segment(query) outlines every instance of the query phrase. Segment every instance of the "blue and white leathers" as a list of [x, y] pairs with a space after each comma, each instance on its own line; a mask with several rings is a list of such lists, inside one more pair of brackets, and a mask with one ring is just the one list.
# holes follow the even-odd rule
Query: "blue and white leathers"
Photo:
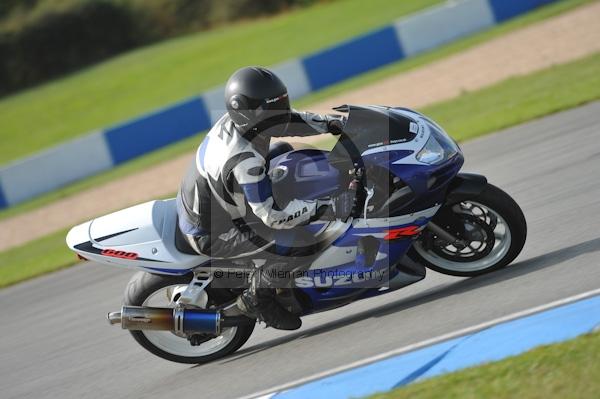
[[267, 155], [270, 137], [281, 135], [304, 136], [327, 133], [329, 117], [305, 112], [292, 111], [290, 121], [284, 125], [271, 127], [267, 133], [259, 129], [236, 125], [227, 113], [220, 119], [205, 137], [197, 152], [196, 156], [182, 182], [177, 198], [178, 224], [184, 238], [196, 253], [209, 255], [214, 258], [231, 258], [245, 256], [262, 251], [274, 241], [271, 233], [259, 235], [248, 228], [248, 224], [259, 223], [273, 230], [290, 229], [307, 222], [315, 213], [317, 202], [313, 199], [294, 199], [286, 202], [285, 206], [275, 202], [272, 193], [272, 185], [268, 173]]

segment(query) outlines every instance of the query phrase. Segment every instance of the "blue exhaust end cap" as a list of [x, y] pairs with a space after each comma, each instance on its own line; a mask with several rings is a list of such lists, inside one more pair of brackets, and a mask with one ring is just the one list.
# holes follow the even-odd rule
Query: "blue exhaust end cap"
[[183, 330], [186, 332], [202, 333], [219, 335], [220, 331], [220, 313], [217, 311], [211, 311], [187, 309], [184, 311]]

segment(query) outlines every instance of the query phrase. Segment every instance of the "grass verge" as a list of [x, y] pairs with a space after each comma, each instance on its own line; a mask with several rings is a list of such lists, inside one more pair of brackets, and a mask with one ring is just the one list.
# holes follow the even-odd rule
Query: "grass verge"
[[455, 398], [466, 399], [486, 398], [557, 399], [567, 398], [590, 399], [598, 397], [600, 392], [600, 365], [597, 360], [600, 353], [600, 333], [593, 333], [562, 343], [540, 347], [520, 355], [492, 363], [467, 369], [403, 387], [390, 392], [369, 397], [371, 399], [401, 399], [405, 398], [416, 399], [440, 398], [451, 399]]
[[227, 26], [162, 42], [158, 44], [135, 50], [52, 82], [0, 100], [0, 119], [2, 126], [0, 130], [0, 165], [89, 131], [117, 123], [199, 93], [224, 82], [233, 71], [244, 65], [270, 65], [314, 51], [388, 23], [400, 17], [438, 3], [443, 0], [370, 0], [367, 9], [363, 0], [346, 0], [320, 3], [306, 8], [272, 17]]
[[62, 230], [19, 247], [16, 247], [0, 253], [0, 287], [11, 285], [30, 278], [51, 272], [73, 265], [77, 262], [76, 255], [67, 249], [65, 242], [65, 238], [68, 230]]
[[[416, 68], [444, 57], [456, 53], [504, 34], [551, 17], [587, 3], [594, 0], [563, 0], [563, 1], [546, 6], [486, 31], [445, 46], [428, 53], [385, 67], [344, 82], [303, 98], [293, 104], [299, 108], [306, 107], [315, 102], [351, 89], [363, 86], [392, 75]], [[195, 136], [138, 158], [125, 164], [108, 171], [38, 197], [12, 207], [0, 210], [0, 220], [21, 213], [26, 212], [78, 192], [144, 169], [146, 167], [170, 159], [187, 151], [193, 151], [201, 139], [201, 133]], [[0, 101], [0, 118], [1, 120], [3, 103]]]
[[457, 140], [462, 141], [546, 115], [577, 106], [600, 98], [600, 52], [584, 59], [551, 68], [529, 75], [510, 79], [490, 87], [478, 91], [465, 94], [455, 99], [426, 107], [422, 111], [440, 123]]
[[[600, 68], [600, 53], [585, 59], [521, 77], [511, 79], [480, 91], [465, 94], [459, 98], [428, 107], [422, 111], [436, 120], [456, 138], [462, 140], [474, 137], [535, 118], [579, 105], [600, 98], [600, 76], [597, 72]], [[52, 270], [68, 266], [76, 262], [75, 256], [68, 251], [64, 242], [64, 231], [1, 253], [0, 254], [0, 287]]]

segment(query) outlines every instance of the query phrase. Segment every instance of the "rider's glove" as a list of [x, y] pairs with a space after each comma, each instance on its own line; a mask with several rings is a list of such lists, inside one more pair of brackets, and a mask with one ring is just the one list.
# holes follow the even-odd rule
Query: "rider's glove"
[[344, 124], [342, 120], [336, 116], [332, 116], [328, 115], [327, 118], [327, 125], [328, 131], [332, 134], [336, 135], [340, 135], [343, 132]]
[[345, 222], [353, 214], [355, 203], [355, 193], [351, 192], [344, 192], [327, 200], [317, 200], [317, 209], [316, 213], [311, 220], [330, 220], [330, 221], [339, 219]]

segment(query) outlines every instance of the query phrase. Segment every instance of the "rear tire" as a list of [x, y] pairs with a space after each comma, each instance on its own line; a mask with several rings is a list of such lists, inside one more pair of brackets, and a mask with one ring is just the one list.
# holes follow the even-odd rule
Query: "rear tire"
[[[237, 329], [226, 345], [213, 352], [210, 352], [200, 356], [194, 355], [194, 348], [200, 348], [192, 346], [185, 338], [174, 336], [168, 338], [175, 343], [179, 339], [178, 347], [184, 347], [185, 341], [189, 346], [190, 352], [190, 356], [183, 356], [179, 353], [173, 353], [159, 347], [149, 339], [147, 333], [143, 331], [129, 331], [134, 339], [143, 347], [155, 355], [167, 360], [180, 363], [193, 364], [199, 364], [209, 362], [228, 355], [234, 352], [242, 346], [249, 338], [253, 331], [255, 324], [250, 324], [233, 327]], [[144, 306], [147, 299], [156, 293], [170, 286], [178, 285], [182, 286], [187, 284], [192, 280], [192, 275], [178, 276], [172, 276], [158, 275], [142, 272], [138, 272], [131, 279], [126, 288], [124, 296], [124, 305], [133, 306]], [[200, 345], [203, 345], [212, 341], [209, 341]], [[164, 334], [171, 334], [169, 331]]]
[[[493, 223], [494, 236], [498, 235], [498, 225], [504, 223], [508, 232], [504, 234], [504, 242], [500, 241], [498, 237], [495, 238], [492, 248], [488, 248], [489, 254], [472, 262], [465, 259], [453, 262], [451, 256], [444, 256], [440, 247], [436, 250], [427, 247], [423, 242], [427, 231], [416, 241], [408, 252], [408, 256], [413, 260], [431, 269], [447, 275], [466, 277], [481, 275], [506, 267], [519, 255], [526, 241], [527, 225], [523, 212], [517, 203], [506, 193], [497, 187], [488, 183], [486, 188], [478, 195], [460, 203], [468, 207], [468, 204], [488, 210], [497, 217], [497, 224]], [[456, 203], [443, 206], [456, 207]], [[479, 223], [487, 217], [481, 216]], [[488, 225], [487, 229], [493, 227]], [[473, 220], [473, 216], [468, 216]]]

